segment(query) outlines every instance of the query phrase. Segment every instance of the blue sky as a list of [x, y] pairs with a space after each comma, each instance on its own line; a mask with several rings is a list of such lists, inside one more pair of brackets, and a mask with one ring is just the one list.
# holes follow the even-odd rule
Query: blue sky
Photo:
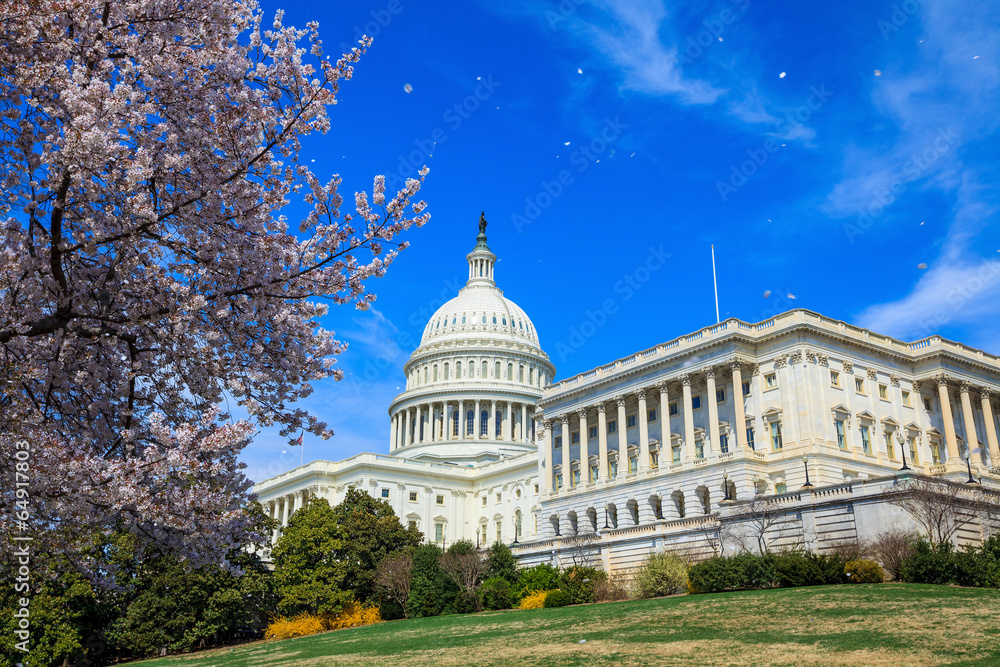
[[[370, 188], [374, 174], [404, 175], [415, 165], [432, 169], [422, 193], [433, 216], [383, 278], [370, 285], [379, 297], [369, 313], [334, 307], [325, 323], [351, 345], [338, 362], [348, 374], [343, 382], [320, 383], [304, 405], [334, 426], [333, 440], [306, 439], [305, 458], [337, 460], [362, 451], [387, 451], [389, 403], [402, 385], [402, 367], [432, 312], [462, 286], [480, 210], [486, 211], [499, 286], [531, 316], [560, 379], [715, 322], [709, 246], [715, 244], [721, 315], [756, 321], [792, 307], [803, 307], [910, 341], [935, 333], [1000, 354], [1000, 235], [996, 223], [1000, 109], [1000, 5], [994, 2], [845, 0], [835, 4], [719, 0], [714, 2], [608, 1], [430, 3], [408, 0], [313, 3], [267, 0], [266, 10], [286, 9], [286, 23], [301, 26], [316, 19], [330, 54], [365, 31], [376, 38], [332, 112], [333, 129], [304, 148], [320, 174], [340, 173], [347, 191]], [[298, 465], [299, 451], [266, 430], [243, 452], [249, 475], [257, 481]], [[588, 339], [573, 335], [591, 316], [604, 323]], [[603, 319], [596, 312], [611, 298], [615, 312]]]

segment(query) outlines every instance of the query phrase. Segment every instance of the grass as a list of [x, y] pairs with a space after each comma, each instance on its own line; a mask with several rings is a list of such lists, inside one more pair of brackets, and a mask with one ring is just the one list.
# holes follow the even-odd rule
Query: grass
[[821, 587], [742, 592], [523, 611], [510, 611], [396, 621], [355, 629], [339, 630], [294, 640], [271, 641], [142, 662], [142, 667], [280, 667], [334, 665], [432, 665], [436, 667], [479, 665], [698, 665], [789, 665], [922, 667], [932, 665], [1000, 665], [1000, 591], [924, 585], [886, 584]]

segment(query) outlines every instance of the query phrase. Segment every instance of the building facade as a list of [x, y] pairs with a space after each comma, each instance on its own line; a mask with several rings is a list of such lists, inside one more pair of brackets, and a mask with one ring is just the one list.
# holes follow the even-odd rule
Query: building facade
[[[555, 371], [528, 316], [499, 290], [494, 279], [495, 255], [489, 250], [482, 221], [476, 247], [467, 256], [470, 277], [465, 287], [430, 318], [419, 346], [405, 366], [406, 388], [390, 405], [390, 455], [361, 454], [339, 462], [316, 461], [260, 483], [255, 489], [266, 510], [283, 524], [310, 494], [338, 503], [351, 485], [389, 501], [403, 521], [418, 526], [428, 540], [446, 544], [465, 538], [486, 546], [498, 540], [513, 545], [521, 562], [561, 561], [573, 549], [566, 537], [593, 534], [594, 555], [609, 569], [625, 567], [655, 548], [717, 548], [710, 531], [750, 500], [771, 497], [787, 516], [773, 531], [776, 545], [789, 540], [814, 549], [912, 521], [884, 501], [885, 494], [903, 475], [924, 474], [997, 487], [1000, 458], [996, 398], [1000, 389], [1000, 358], [935, 336], [909, 344], [804, 310], [793, 310], [756, 324], [731, 319], [552, 384]], [[994, 529], [986, 520], [978, 522], [980, 537]]]

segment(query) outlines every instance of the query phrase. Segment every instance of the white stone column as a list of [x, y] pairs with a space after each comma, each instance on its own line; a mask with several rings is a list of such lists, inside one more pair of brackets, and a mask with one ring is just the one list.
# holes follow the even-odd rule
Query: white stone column
[[515, 422], [515, 415], [514, 404], [511, 400], [507, 402], [506, 421], [504, 439], [511, 442], [516, 441]]
[[416, 414], [415, 419], [414, 438], [414, 442], [419, 444], [423, 442], [421, 425], [422, 427], [422, 410], [421, 405], [418, 404], [415, 408]]
[[449, 405], [448, 401], [443, 402], [443, 439], [446, 441], [450, 441], [452, 437], [452, 421], [449, 417], [448, 411]]
[[[963, 419], [966, 444], [968, 448], [968, 453], [971, 461], [974, 449], [980, 446], [978, 440], [970, 395], [970, 385], [967, 381], [963, 381], [960, 390], [960, 398], [962, 406]], [[980, 452], [981, 460], [985, 461], [985, 453], [981, 448]]]
[[521, 423], [520, 438], [521, 442], [528, 442], [529, 440], [528, 420], [527, 411], [527, 403], [521, 403]]
[[277, 522], [277, 526], [273, 529], [271, 539], [272, 547], [276, 544], [279, 538], [281, 530], [281, 518], [278, 499], [271, 501], [271, 518]]
[[283, 527], [287, 526], [291, 514], [290, 509], [290, 505], [292, 501], [292, 495], [286, 495], [282, 497], [282, 515], [281, 526]]
[[668, 383], [664, 381], [657, 384], [659, 392], [660, 427], [661, 431], [660, 436], [660, 466], [672, 464], [672, 457], [670, 423], [669, 396]]
[[447, 404], [442, 401], [439, 416], [435, 423], [435, 438], [438, 440], [445, 440], [445, 421]]
[[608, 453], [607, 432], [606, 405], [602, 402], [598, 407], [598, 427], [599, 457], [599, 481], [606, 481], [608, 478], [609, 468]]
[[615, 397], [617, 405], [617, 437], [618, 443], [618, 471], [619, 475], [624, 475], [628, 474], [629, 467], [628, 462], [628, 453], [626, 411], [625, 409], [626, 399], [622, 396]]
[[990, 459], [990, 465], [994, 467], [1000, 467], [1000, 445], [998, 441], [994, 414], [992, 408], [989, 389], [984, 388], [981, 392], [980, 396], [984, 422], [984, 428], [988, 442]]
[[692, 400], [691, 381], [690, 375], [685, 374], [681, 376], [682, 383], [683, 405], [684, 440], [685, 454], [687, 460], [695, 460], [696, 456], [694, 437], [693, 410]]
[[956, 461], [960, 458], [957, 445], [957, 440], [952, 412], [950, 402], [948, 387], [948, 378], [944, 375], [939, 375], [936, 379], [938, 385], [940, 406], [944, 424], [948, 457], [948, 462], [953, 462], [952, 459]]
[[477, 398], [475, 401], [475, 411], [473, 423], [473, 438], [477, 440], [482, 436], [480, 434], [481, 428], [480, 422], [481, 418], [481, 400]]
[[496, 401], [492, 399], [488, 423], [488, 435], [487, 439], [492, 440], [496, 440]]
[[580, 427], [580, 451], [581, 483], [590, 483], [589, 447], [588, 436], [588, 429], [587, 412], [585, 408], [578, 411]]
[[408, 446], [412, 444], [411, 425], [410, 409], [406, 408], [404, 412], [404, 431], [403, 438], [404, 446]]
[[733, 401], [735, 409], [735, 422], [733, 430], [735, 434], [736, 448], [747, 447], [745, 407], [742, 385], [741, 362], [737, 359], [732, 359], [730, 364], [733, 380]]
[[466, 418], [464, 404], [464, 399], [460, 399], [458, 405], [459, 416], [458, 427], [458, 439], [463, 440], [467, 438], [466, 427]]
[[569, 423], [569, 417], [567, 413], [561, 420], [561, 440], [562, 448], [561, 461], [563, 480], [563, 486], [566, 488], [572, 488], [571, 464], [572, 460], [570, 449], [571, 449]]
[[390, 420], [390, 442], [391, 444], [390, 451], [395, 450], [397, 446], [397, 432], [398, 414], [393, 414]]
[[541, 490], [543, 495], [551, 494], [552, 486], [553, 452], [552, 439], [548, 435], [548, 422], [542, 420], [539, 425], [541, 428], [538, 439], [540, 448], [542, 451], [539, 457], [539, 473], [541, 484]]
[[[707, 390], [707, 394], [709, 421], [709, 437], [711, 441], [709, 450], [713, 452], [717, 452], [721, 453], [719, 431], [718, 407], [716, 393], [715, 371], [712, 367], [706, 370]], [[709, 451], [705, 451], [706, 459], [709, 455]]]
[[639, 448], [637, 472], [643, 472], [649, 470], [649, 447], [648, 424], [648, 417], [645, 390], [638, 390], [636, 394], [638, 401], [638, 412], [637, 416], [639, 431]]

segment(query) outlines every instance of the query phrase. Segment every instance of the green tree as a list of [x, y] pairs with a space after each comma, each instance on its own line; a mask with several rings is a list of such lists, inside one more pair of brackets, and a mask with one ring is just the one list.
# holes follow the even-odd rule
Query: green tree
[[374, 498], [366, 492], [350, 487], [344, 500], [333, 509], [342, 538], [341, 545], [334, 553], [344, 566], [343, 588], [352, 592], [357, 600], [365, 602], [377, 596], [377, 567], [388, 557], [416, 548], [422, 540], [422, 534], [414, 528], [404, 528], [388, 502]]
[[406, 615], [410, 618], [438, 615], [443, 612], [453, 612], [455, 598], [459, 592], [459, 587], [441, 570], [439, 562], [443, 552], [436, 544], [423, 544], [413, 551], [412, 580], [410, 594], [406, 604]]
[[306, 505], [294, 513], [272, 552], [279, 600], [277, 607], [280, 613], [289, 614], [305, 611], [322, 614], [337, 614], [353, 595], [344, 586], [348, 570], [347, 564], [339, 557], [345, 548], [344, 534], [337, 514], [325, 499], [311, 498]]
[[495, 542], [488, 550], [487, 555], [488, 567], [487, 578], [499, 577], [505, 580], [512, 585], [516, 585], [518, 581], [517, 561], [509, 547], [500, 542]]

